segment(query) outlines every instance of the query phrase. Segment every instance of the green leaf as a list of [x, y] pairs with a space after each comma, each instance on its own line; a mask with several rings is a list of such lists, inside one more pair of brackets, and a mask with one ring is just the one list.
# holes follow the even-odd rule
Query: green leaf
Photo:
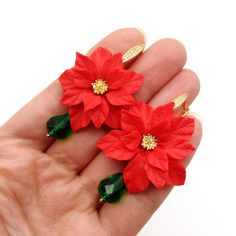
[[47, 124], [48, 136], [60, 139], [65, 139], [71, 132], [70, 118], [68, 113], [60, 115], [58, 115], [53, 117], [48, 120]]

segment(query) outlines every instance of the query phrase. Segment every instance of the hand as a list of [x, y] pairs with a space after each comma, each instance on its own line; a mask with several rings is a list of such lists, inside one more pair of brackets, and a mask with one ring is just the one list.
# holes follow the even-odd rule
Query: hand
[[[55, 81], [22, 109], [4, 125], [0, 129], [0, 235], [38, 235], [87, 236], [91, 235], [104, 236], [108, 235], [117, 236], [135, 235], [143, 226], [171, 191], [171, 187], [167, 187], [163, 190], [159, 191], [153, 187], [149, 187], [147, 191], [137, 194], [128, 194], [119, 202], [115, 204], [104, 204], [98, 211], [96, 207], [99, 199], [97, 191], [98, 184], [103, 178], [122, 170], [123, 164], [105, 157], [95, 146], [96, 142], [106, 133], [105, 129], [98, 130], [91, 126], [72, 135], [63, 141], [50, 139], [46, 135], [46, 122], [51, 116], [65, 112], [67, 108], [59, 104], [62, 92], [59, 82]], [[186, 92], [188, 96], [188, 104], [192, 103], [199, 91], [199, 82], [195, 73], [189, 70], [183, 69], [186, 59], [186, 53], [184, 47], [176, 40], [164, 39], [155, 43], [142, 54], [131, 66], [131, 69], [144, 75], [145, 81], [141, 89], [137, 94], [138, 99], [149, 103], [154, 107], [167, 102]], [[103, 46], [115, 52], [125, 52], [133, 46], [144, 42], [144, 37], [137, 29], [124, 29], [113, 32], [95, 46]], [[196, 129], [191, 143], [197, 148], [201, 137], [201, 124], [196, 120]]]

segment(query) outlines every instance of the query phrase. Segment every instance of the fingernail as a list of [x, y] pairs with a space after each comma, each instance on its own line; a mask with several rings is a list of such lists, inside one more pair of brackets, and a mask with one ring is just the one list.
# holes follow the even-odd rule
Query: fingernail
[[135, 27], [143, 36], [146, 44], [147, 41], [147, 37], [146, 34], [143, 29], [139, 27]]
[[202, 118], [199, 116], [200, 115], [195, 112], [189, 112], [187, 116], [193, 117], [200, 121], [202, 124]]

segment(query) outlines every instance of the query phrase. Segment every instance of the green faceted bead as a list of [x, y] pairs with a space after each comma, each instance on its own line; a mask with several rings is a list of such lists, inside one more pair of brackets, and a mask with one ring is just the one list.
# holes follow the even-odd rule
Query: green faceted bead
[[100, 197], [103, 201], [110, 203], [114, 203], [118, 201], [123, 195], [126, 191], [126, 187], [124, 182], [123, 180], [122, 173], [119, 173], [112, 175], [102, 180], [99, 184], [98, 189]]
[[50, 118], [47, 123], [48, 136], [60, 139], [64, 139], [71, 133], [70, 118], [68, 113], [66, 114], [58, 115]]

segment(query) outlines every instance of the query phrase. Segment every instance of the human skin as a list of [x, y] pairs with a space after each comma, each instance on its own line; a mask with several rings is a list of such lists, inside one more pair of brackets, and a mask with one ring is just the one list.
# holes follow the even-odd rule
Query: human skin
[[[104, 129], [97, 130], [92, 125], [70, 136], [65, 140], [55, 140], [47, 137], [46, 122], [51, 116], [65, 112], [67, 108], [61, 105], [62, 90], [58, 81], [56, 80], [17, 113], [5, 124], [0, 129], [0, 236], [10, 235], [25, 236], [33, 235], [68, 236], [88, 236], [93, 235], [100, 236], [123, 236], [136, 235], [169, 194], [172, 188], [168, 187], [160, 191], [151, 186], [144, 192], [136, 194], [126, 194], [122, 200], [115, 204], [104, 204], [98, 210], [97, 205], [99, 200], [97, 186], [100, 181], [109, 175], [122, 171], [124, 164], [108, 158], [96, 148], [96, 142], [108, 131]], [[135, 96], [139, 100], [147, 102], [154, 107], [163, 104], [184, 93], [188, 94], [187, 103], [190, 105], [196, 97], [200, 88], [198, 77], [193, 71], [183, 68], [186, 61], [186, 51], [182, 44], [172, 39], [162, 39], [151, 45], [129, 68], [141, 74], [145, 77], [144, 85]], [[102, 46], [114, 52], [119, 52], [123, 53], [135, 45], [146, 42], [144, 36], [138, 29], [128, 28], [116, 31], [107, 36], [91, 49], [89, 53], [98, 46]], [[202, 131], [200, 122], [196, 117], [196, 127], [191, 142], [196, 148], [200, 142]], [[191, 160], [192, 156], [187, 158], [185, 165]]]

